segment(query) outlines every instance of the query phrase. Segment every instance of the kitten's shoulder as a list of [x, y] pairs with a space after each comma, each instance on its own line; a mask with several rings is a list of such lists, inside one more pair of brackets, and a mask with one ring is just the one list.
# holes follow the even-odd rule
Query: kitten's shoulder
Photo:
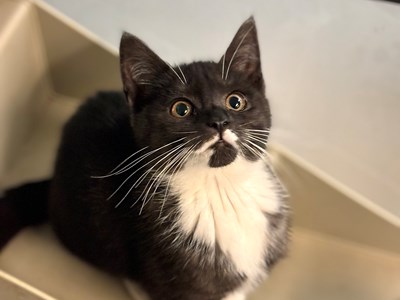
[[123, 94], [119, 92], [99, 92], [94, 96], [89, 98], [80, 106], [75, 114], [70, 119], [64, 127], [58, 154], [58, 165], [64, 165], [66, 161], [70, 164], [73, 159], [80, 167], [84, 164], [91, 165], [99, 165], [99, 161], [104, 161], [100, 164], [106, 167], [112, 167], [108, 165], [123, 159], [126, 151], [130, 151], [133, 139], [129, 116], [129, 108]]
[[89, 140], [119, 131], [129, 131], [129, 109], [125, 97], [122, 93], [109, 91], [111, 92], [99, 92], [95, 95], [89, 98], [81, 105], [73, 116], [69, 120], [64, 127], [62, 141], [71, 139], [75, 141], [89, 138]]
[[71, 118], [67, 124], [67, 127], [77, 122], [82, 122], [94, 125], [98, 124], [105, 125], [111, 125], [115, 123], [118, 119], [127, 117], [129, 110], [123, 93], [114, 91], [101, 91], [93, 96], [88, 98], [79, 108], [75, 115]]

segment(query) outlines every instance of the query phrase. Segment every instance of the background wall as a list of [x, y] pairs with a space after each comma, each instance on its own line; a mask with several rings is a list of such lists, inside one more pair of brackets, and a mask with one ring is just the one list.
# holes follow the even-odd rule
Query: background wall
[[331, 176], [371, 200], [371, 205], [376, 205], [393, 223], [400, 224], [400, 5], [391, 3], [368, 0], [263, 0], [241, 1], [237, 0], [201, 1], [154, 1], [116, 0], [112, 1], [90, 0], [45, 0], [50, 4], [77, 21], [117, 49], [122, 30], [126, 30], [140, 37], [162, 57], [171, 63], [187, 62], [196, 59], [219, 59], [222, 55], [240, 24], [251, 15], [255, 16], [258, 28], [262, 54], [263, 69], [267, 84], [267, 94], [272, 104], [274, 125], [272, 139], [282, 144]]

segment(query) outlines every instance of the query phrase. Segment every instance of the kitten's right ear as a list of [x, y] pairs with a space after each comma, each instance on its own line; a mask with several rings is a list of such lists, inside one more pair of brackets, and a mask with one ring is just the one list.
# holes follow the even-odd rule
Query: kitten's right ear
[[249, 17], [240, 27], [219, 63], [222, 67], [222, 78], [227, 81], [230, 71], [235, 71], [244, 75], [259, 83], [263, 81], [262, 77], [259, 46], [255, 21], [253, 17]]
[[122, 80], [125, 94], [130, 105], [132, 105], [137, 94], [138, 88], [142, 85], [150, 84], [155, 79], [157, 75], [168, 69], [166, 63], [138, 38], [126, 32], [124, 32], [121, 39], [120, 46], [120, 63]]

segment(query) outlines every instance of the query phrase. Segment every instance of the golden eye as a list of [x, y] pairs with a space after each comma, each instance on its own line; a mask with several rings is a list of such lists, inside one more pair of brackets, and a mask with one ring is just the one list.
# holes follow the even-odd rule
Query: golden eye
[[173, 105], [171, 109], [171, 114], [175, 117], [180, 118], [184, 118], [190, 115], [192, 111], [192, 106], [189, 102], [182, 100], [177, 100]]
[[225, 104], [228, 110], [241, 111], [245, 109], [247, 104], [247, 102], [245, 98], [242, 94], [238, 93], [231, 93], [226, 99]]

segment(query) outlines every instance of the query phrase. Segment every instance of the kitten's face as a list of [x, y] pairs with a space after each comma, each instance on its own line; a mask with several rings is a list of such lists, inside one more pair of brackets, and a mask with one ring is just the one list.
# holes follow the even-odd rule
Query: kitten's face
[[135, 137], [139, 146], [148, 146], [152, 149], [164, 147], [166, 155], [177, 158], [177, 162], [195, 158], [200, 158], [214, 168], [229, 165], [241, 156], [249, 160], [259, 159], [264, 153], [270, 126], [270, 113], [268, 103], [264, 95], [264, 85], [261, 71], [256, 30], [253, 19], [249, 19], [242, 25], [225, 54], [219, 63], [207, 62], [198, 62], [173, 68], [164, 62], [135, 37], [125, 34], [121, 43], [121, 65], [125, 91], [132, 110], [132, 124]]

